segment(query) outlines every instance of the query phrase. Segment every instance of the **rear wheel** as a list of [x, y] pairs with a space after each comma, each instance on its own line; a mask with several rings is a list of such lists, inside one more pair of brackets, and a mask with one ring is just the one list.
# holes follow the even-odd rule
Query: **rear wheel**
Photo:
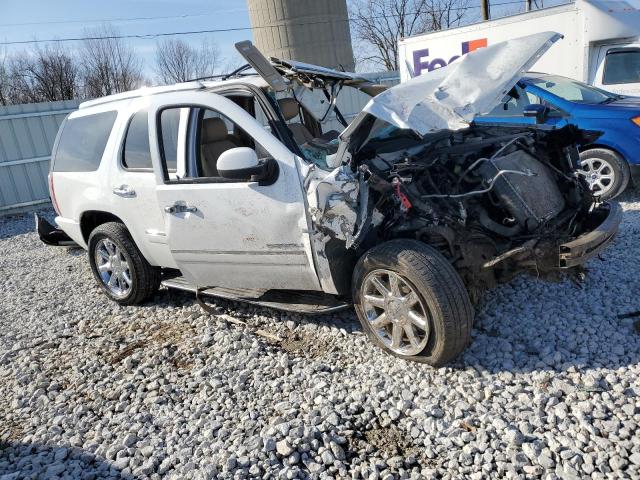
[[473, 310], [468, 294], [460, 276], [446, 259], [436, 250], [416, 240], [394, 240], [374, 247], [361, 257], [354, 271], [352, 290], [356, 311], [365, 332], [372, 341], [388, 353], [404, 359], [422, 362], [435, 366], [440, 366], [450, 361], [460, 354], [469, 341], [473, 318]]
[[578, 172], [583, 175], [594, 195], [598, 197], [602, 200], [608, 200], [615, 197], [624, 191], [628, 184], [630, 176], [629, 166], [624, 159], [618, 154], [610, 150], [599, 148], [581, 151], [579, 164], [582, 169]]
[[138, 249], [125, 226], [121, 223], [109, 222], [96, 227], [90, 235], [88, 245], [89, 260], [94, 276], [107, 296], [121, 305], [132, 305], [142, 303], [151, 297], [158, 290], [160, 282], [160, 269], [149, 264]]

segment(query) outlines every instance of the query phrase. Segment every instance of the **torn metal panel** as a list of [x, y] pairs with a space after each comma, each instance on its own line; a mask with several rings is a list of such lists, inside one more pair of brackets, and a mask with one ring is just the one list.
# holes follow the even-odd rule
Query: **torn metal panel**
[[421, 135], [445, 129], [458, 130], [467, 127], [476, 115], [489, 112], [498, 104], [518, 80], [561, 35], [554, 32], [544, 32], [498, 43], [472, 52], [445, 67], [434, 70], [391, 88], [372, 99], [363, 110], [402, 129], [412, 129]]
[[304, 182], [307, 193], [307, 199], [313, 226], [310, 236], [316, 256], [316, 267], [321, 285], [325, 292], [339, 293], [339, 280], [336, 276], [334, 259], [328, 257], [329, 243], [334, 240], [344, 243], [345, 247], [353, 243], [359, 215], [359, 204], [360, 191], [357, 174], [352, 172], [348, 166], [344, 165], [329, 172], [316, 168], [310, 170]]
[[345, 241], [352, 241], [358, 216], [358, 208], [359, 187], [356, 175], [351, 172], [349, 166], [342, 166], [335, 169], [323, 178], [311, 181], [308, 190], [310, 209], [315, 228], [332, 238], [336, 238]]

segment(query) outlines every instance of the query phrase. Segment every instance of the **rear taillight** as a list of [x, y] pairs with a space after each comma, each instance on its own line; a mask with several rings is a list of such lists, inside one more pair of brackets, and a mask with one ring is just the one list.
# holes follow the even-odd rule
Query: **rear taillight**
[[50, 196], [54, 209], [58, 216], [61, 216], [60, 208], [59, 207], [55, 194], [54, 186], [53, 177], [52, 173], [49, 173], [48, 178]]

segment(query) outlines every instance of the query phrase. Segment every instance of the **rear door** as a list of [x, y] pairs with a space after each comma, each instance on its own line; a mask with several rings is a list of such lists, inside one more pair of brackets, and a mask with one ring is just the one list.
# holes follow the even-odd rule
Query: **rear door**
[[[177, 92], [168, 98], [154, 100], [150, 108], [149, 125], [154, 167], [156, 173], [158, 202], [165, 220], [165, 231], [174, 260], [187, 280], [198, 287], [215, 287], [316, 290], [320, 289], [312, 258], [309, 236], [309, 221], [296, 157], [287, 148], [248, 113], [229, 99], [208, 92]], [[221, 152], [239, 146], [253, 148], [261, 159], [272, 158], [278, 162], [279, 174], [271, 186], [248, 181], [231, 181], [215, 176], [215, 159]], [[188, 128], [182, 134], [164, 119], [176, 109], [189, 112]], [[174, 158], [185, 158], [185, 174], [176, 176], [166, 164]], [[217, 121], [218, 130], [204, 130], [202, 125], [216, 123], [215, 118], [223, 121], [228, 132], [219, 132], [221, 122]]]

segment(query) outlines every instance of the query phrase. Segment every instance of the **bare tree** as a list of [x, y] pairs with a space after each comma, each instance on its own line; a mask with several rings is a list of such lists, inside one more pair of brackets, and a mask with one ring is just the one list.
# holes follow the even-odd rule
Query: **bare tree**
[[466, 12], [468, 0], [352, 0], [350, 15], [357, 45], [361, 45], [367, 53], [358, 56], [358, 60], [362, 60], [380, 65], [389, 70], [398, 70], [398, 40], [401, 38], [459, 25]]
[[75, 98], [79, 95], [78, 78], [78, 67], [74, 58], [70, 55], [57, 43], [43, 48], [38, 48], [33, 54], [25, 52], [12, 56], [5, 70], [7, 85], [5, 103], [27, 103], [66, 100]]
[[103, 96], [130, 90], [137, 88], [143, 80], [142, 73], [142, 64], [131, 47], [118, 37], [118, 31], [108, 24], [94, 30], [85, 31], [85, 37], [91, 37], [84, 41], [80, 51], [81, 69], [85, 96], [91, 98]]
[[200, 45], [200, 48], [196, 48], [181, 40], [177, 39], [168, 39], [157, 44], [156, 51], [156, 71], [160, 82], [166, 84], [184, 82], [192, 79], [214, 75], [218, 67], [220, 57], [219, 50], [214, 43], [204, 42]]
[[10, 86], [6, 52], [5, 52], [3, 48], [0, 52], [0, 105], [4, 106], [9, 104], [9, 100], [8, 99]]

